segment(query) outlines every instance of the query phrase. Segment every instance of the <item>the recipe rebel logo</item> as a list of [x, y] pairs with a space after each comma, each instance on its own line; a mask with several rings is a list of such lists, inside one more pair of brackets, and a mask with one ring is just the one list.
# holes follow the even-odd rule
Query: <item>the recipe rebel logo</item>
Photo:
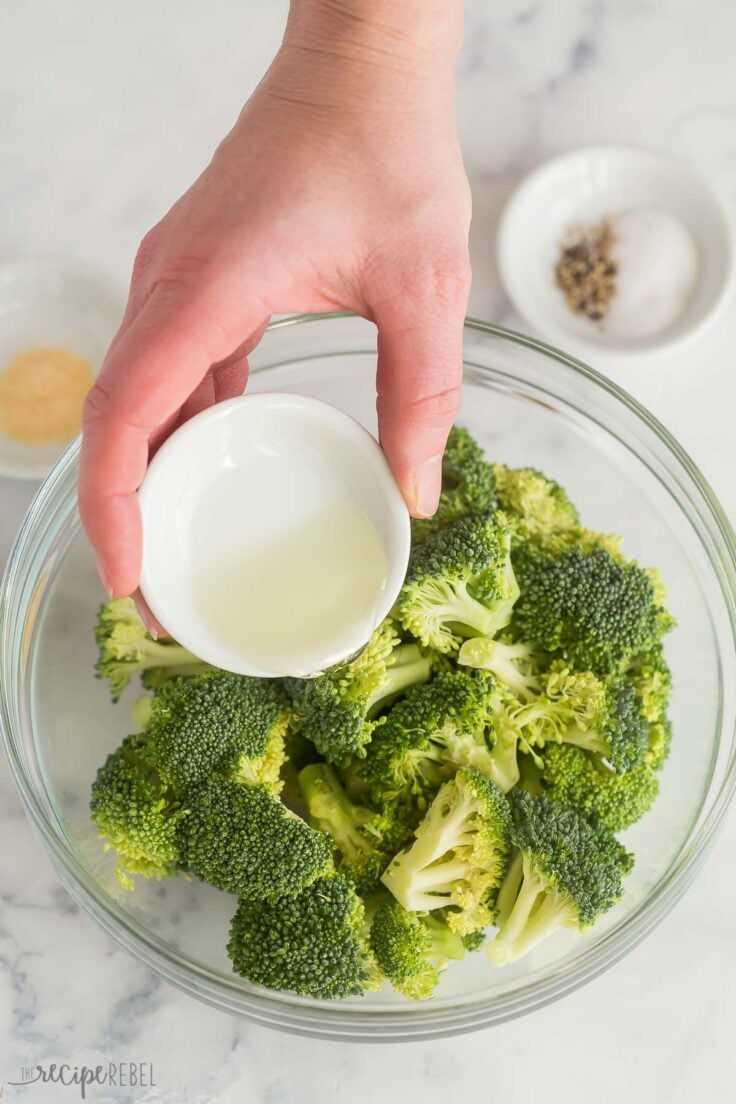
[[4, 1096], [5, 1087], [23, 1088], [41, 1084], [77, 1089], [81, 1101], [93, 1096], [88, 1090], [98, 1087], [127, 1088], [132, 1090], [157, 1088], [152, 1062], [109, 1062], [91, 1067], [84, 1065], [79, 1066], [63, 1062], [46, 1065], [36, 1065], [21, 1068], [19, 1079], [0, 1082], [0, 1099]]

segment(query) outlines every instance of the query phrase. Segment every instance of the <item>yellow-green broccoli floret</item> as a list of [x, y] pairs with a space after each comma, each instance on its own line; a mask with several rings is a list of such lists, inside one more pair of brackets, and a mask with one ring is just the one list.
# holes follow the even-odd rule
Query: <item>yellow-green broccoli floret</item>
[[167, 682], [153, 699], [148, 728], [151, 753], [163, 775], [176, 786], [187, 787], [206, 780], [216, 773], [246, 783], [265, 784], [277, 792], [281, 786], [280, 773], [284, 758], [284, 741], [291, 713], [289, 702], [279, 681], [221, 673]]
[[129, 874], [139, 874], [149, 878], [161, 878], [175, 876], [181, 855], [178, 834], [180, 823], [188, 814], [188, 809], [168, 783], [164, 781], [149, 757], [146, 736], [139, 734], [127, 736], [119, 748], [110, 755], [99, 770], [92, 786], [90, 812], [100, 836], [106, 840], [105, 847], [115, 849], [119, 864], [115, 872], [119, 883], [130, 890], [135, 886]]
[[171, 677], [195, 675], [212, 668], [174, 641], [167, 639], [156, 641], [151, 637], [141, 619], [134, 601], [130, 597], [111, 600], [99, 609], [96, 637], [99, 653], [95, 670], [98, 678], [108, 679], [112, 701], [117, 701], [135, 674], [158, 674], [152, 680], [162, 682]]
[[493, 468], [499, 507], [507, 514], [514, 533], [519, 539], [545, 541], [562, 533], [569, 533], [577, 530], [579, 526], [578, 512], [561, 486], [534, 468], [509, 468], [497, 462]]
[[459, 520], [436, 533], [413, 551], [406, 580], [396, 605], [397, 616], [405, 630], [425, 645], [442, 653], [455, 654], [464, 638], [478, 636], [493, 636], [509, 623], [513, 606], [519, 592], [510, 557], [510, 533], [504, 516], [498, 512], [485, 518]]
[[435, 914], [423, 912], [408, 912], [395, 898], [388, 898], [380, 907], [373, 918], [370, 930], [370, 946], [379, 968], [397, 991], [410, 999], [425, 999], [431, 996], [439, 981], [441, 973], [452, 960], [462, 959], [466, 951], [463, 937], [450, 929], [443, 919]]
[[450, 432], [442, 461], [442, 487], [437, 511], [432, 518], [412, 519], [412, 542], [415, 546], [440, 529], [461, 518], [487, 515], [496, 507], [495, 489], [492, 469], [485, 459], [483, 451], [465, 427], [454, 426]]
[[366, 648], [354, 662], [333, 669], [318, 678], [307, 680], [291, 680], [290, 687], [298, 720], [302, 732], [326, 759], [339, 766], [346, 766], [353, 755], [361, 756], [376, 727], [376, 714], [385, 704], [414, 685], [426, 681], [431, 673], [431, 662], [415, 644], [402, 644], [395, 626], [389, 619], [377, 629]]
[[508, 805], [502, 793], [488, 778], [473, 769], [463, 769], [442, 786], [416, 831], [413, 843], [392, 860], [381, 881], [409, 912], [425, 911], [446, 908], [446, 921], [451, 930], [465, 935], [488, 926], [493, 916], [496, 896], [507, 869], [510, 835], [510, 818]]
[[486, 952], [493, 965], [503, 966], [520, 958], [556, 931], [565, 928], [581, 933], [588, 931], [597, 918], [619, 901], [623, 888], [623, 880], [633, 864], [633, 858], [603, 825], [592, 823], [576, 810], [519, 789], [511, 798], [513, 822], [512, 829], [513, 856], [503, 885], [498, 897], [496, 922], [500, 932], [487, 946]]
[[231, 925], [228, 952], [235, 972], [254, 984], [321, 999], [337, 999], [360, 994], [372, 987], [374, 968], [366, 940], [363, 903], [349, 882], [341, 875], [321, 877], [297, 895], [281, 897], [268, 903], [241, 899]]

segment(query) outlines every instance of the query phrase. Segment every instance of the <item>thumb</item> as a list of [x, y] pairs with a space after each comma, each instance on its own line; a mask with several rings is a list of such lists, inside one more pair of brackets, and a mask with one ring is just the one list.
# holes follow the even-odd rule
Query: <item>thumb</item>
[[469, 282], [461, 278], [439, 282], [433, 279], [430, 293], [425, 296], [399, 295], [384, 301], [373, 313], [378, 330], [377, 404], [380, 440], [411, 514], [416, 517], [431, 517], [437, 508], [441, 487], [443, 454], [449, 431], [458, 414], [461, 401], [463, 329]]

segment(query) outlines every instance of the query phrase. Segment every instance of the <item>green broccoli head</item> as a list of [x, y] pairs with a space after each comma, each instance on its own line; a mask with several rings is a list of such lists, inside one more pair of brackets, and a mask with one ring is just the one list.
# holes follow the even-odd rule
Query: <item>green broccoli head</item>
[[496, 919], [498, 934], [487, 946], [488, 957], [494, 965], [502, 966], [519, 959], [556, 931], [566, 927], [578, 933], [586, 933], [598, 917], [613, 906], [622, 894], [624, 878], [631, 868], [634, 860], [603, 824], [591, 821], [574, 809], [519, 789], [511, 796], [513, 857], [498, 898]]
[[507, 514], [514, 533], [521, 540], [548, 542], [564, 534], [575, 532], [579, 526], [578, 512], [561, 486], [533, 468], [512, 469], [496, 462], [493, 469], [499, 507]]
[[99, 610], [96, 632], [99, 657], [95, 669], [98, 678], [108, 679], [112, 701], [117, 702], [135, 674], [157, 671], [161, 680], [179, 674], [195, 674], [211, 668], [175, 642], [168, 639], [155, 642], [143, 624], [134, 601], [130, 597], [111, 600]]
[[518, 596], [518, 588], [510, 557], [510, 533], [504, 516], [498, 512], [487, 517], [460, 520], [434, 534], [413, 551], [406, 580], [396, 605], [397, 615], [404, 629], [424, 644], [442, 653], [455, 654], [464, 637], [493, 636], [509, 622], [513, 605]]
[[658, 795], [659, 783], [655, 770], [645, 762], [624, 774], [619, 774], [580, 748], [572, 745], [551, 744], [544, 749], [542, 777], [543, 790], [551, 800], [573, 807], [586, 816], [596, 818], [613, 832], [621, 831], [638, 821], [651, 807]]
[[442, 485], [438, 508], [434, 516], [426, 519], [412, 519], [412, 543], [417, 546], [428, 537], [449, 524], [462, 518], [488, 515], [496, 506], [493, 472], [485, 459], [483, 451], [465, 428], [454, 426], [450, 432], [442, 462]]
[[482, 672], [447, 671], [438, 673], [429, 683], [412, 690], [388, 712], [384, 723], [374, 732], [361, 773], [372, 788], [374, 798], [394, 797], [406, 791], [419, 797], [423, 804], [458, 767], [469, 766], [484, 771], [488, 764], [489, 750], [485, 734], [488, 721], [488, 701], [491, 682]]
[[284, 758], [284, 740], [290, 717], [290, 706], [278, 681], [221, 673], [196, 678], [171, 680], [164, 685], [153, 700], [151, 716], [148, 724], [151, 752], [162, 773], [176, 786], [187, 787], [204, 781], [216, 773], [247, 783], [269, 785], [275, 792], [280, 789], [280, 772]]
[[446, 917], [449, 928], [461, 934], [468, 934], [487, 926], [493, 917], [496, 895], [505, 875], [509, 853], [510, 819], [508, 804], [498, 787], [478, 771], [464, 768], [442, 786], [416, 832], [414, 843], [395, 857], [383, 875], [382, 881], [398, 901], [410, 912], [447, 908]]
[[249, 786], [225, 779], [214, 778], [188, 790], [188, 802], [191, 812], [180, 824], [179, 839], [182, 865], [208, 883], [220, 889], [250, 900], [272, 899], [285, 894], [296, 894], [324, 873], [331, 863], [332, 842], [328, 836], [311, 828], [290, 810], [264, 786]]
[[380, 811], [355, 803], [348, 797], [335, 770], [329, 764], [317, 763], [304, 767], [299, 776], [299, 782], [312, 826], [330, 836], [337, 847], [339, 871], [354, 884], [359, 893], [366, 894], [376, 889], [383, 871], [396, 850], [410, 839], [415, 825], [400, 815], [400, 809], [385, 804]]
[[321, 877], [299, 893], [268, 902], [242, 899], [232, 920], [228, 950], [235, 972], [254, 984], [321, 999], [337, 999], [361, 994], [371, 985], [372, 964], [364, 931], [364, 906], [351, 884], [341, 875]]
[[188, 810], [155, 768], [149, 756], [146, 736], [138, 734], [126, 737], [121, 746], [109, 756], [98, 772], [91, 791], [91, 816], [100, 836], [106, 840], [105, 847], [116, 850], [119, 863], [115, 873], [120, 884], [129, 890], [135, 887], [129, 874], [140, 874], [146, 877], [159, 878], [174, 876], [180, 859], [178, 832], [180, 823], [188, 814]]
[[514, 609], [514, 630], [521, 639], [535, 643], [581, 671], [591, 671], [600, 676], [618, 672], [635, 655], [653, 648], [672, 624], [671, 617], [657, 604], [650, 575], [635, 563], [617, 559], [600, 546], [584, 552], [576, 548], [558, 554], [527, 544], [518, 549], [513, 560], [522, 593]]
[[439, 981], [441, 973], [452, 960], [463, 959], [466, 950], [463, 937], [453, 930], [438, 916], [424, 912], [408, 912], [395, 898], [388, 898], [380, 907], [373, 918], [370, 930], [370, 946], [379, 968], [397, 991], [410, 999], [425, 999], [431, 996]]
[[401, 644], [395, 625], [387, 619], [379, 627], [362, 653], [351, 663], [332, 669], [318, 678], [291, 683], [290, 687], [302, 732], [327, 760], [339, 766], [346, 766], [352, 757], [361, 756], [376, 727], [375, 714], [388, 702], [414, 685], [426, 681], [431, 671], [431, 662], [415, 644]]

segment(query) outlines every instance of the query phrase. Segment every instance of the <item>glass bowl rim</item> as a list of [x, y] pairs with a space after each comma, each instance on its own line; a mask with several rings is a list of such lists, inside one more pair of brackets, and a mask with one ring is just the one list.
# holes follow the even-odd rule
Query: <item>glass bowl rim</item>
[[[736, 787], [736, 718], [732, 727], [732, 751], [720, 785], [698, 834], [697, 844], [686, 846], [640, 906], [560, 972], [559, 964], [551, 964], [544, 973], [512, 992], [482, 997], [455, 1007], [433, 1008], [431, 1002], [370, 1011], [259, 989], [245, 990], [234, 975], [231, 981], [205, 966], [192, 963], [131, 919], [87, 872], [62, 834], [58, 833], [24, 768], [10, 716], [7, 678], [0, 678], [0, 728], [4, 750], [25, 811], [50, 854], [59, 877], [75, 901], [91, 914], [108, 933], [159, 975], [208, 1004], [266, 1026], [315, 1037], [351, 1041], [407, 1041], [434, 1038], [480, 1030], [544, 1006], [573, 991], [611, 967], [650, 932], [685, 892], [701, 865]], [[466, 318], [465, 330], [525, 348], [552, 360], [609, 394], [654, 435], [684, 472], [698, 494], [698, 506], [705, 509], [721, 558], [708, 554], [729, 617], [731, 632], [736, 642], [736, 537], [719, 501], [695, 463], [658, 419], [622, 388], [581, 361], [540, 340], [473, 318]], [[79, 437], [65, 451], [34, 497], [11, 549], [0, 586], [0, 665], [10, 661], [5, 648], [6, 612], [13, 604], [18, 561], [34, 536], [38, 517], [64, 488], [80, 451]], [[278, 330], [310, 322], [351, 318], [351, 311], [283, 316], [272, 321], [267, 330]], [[719, 717], [719, 742], [728, 737], [722, 713]]]

